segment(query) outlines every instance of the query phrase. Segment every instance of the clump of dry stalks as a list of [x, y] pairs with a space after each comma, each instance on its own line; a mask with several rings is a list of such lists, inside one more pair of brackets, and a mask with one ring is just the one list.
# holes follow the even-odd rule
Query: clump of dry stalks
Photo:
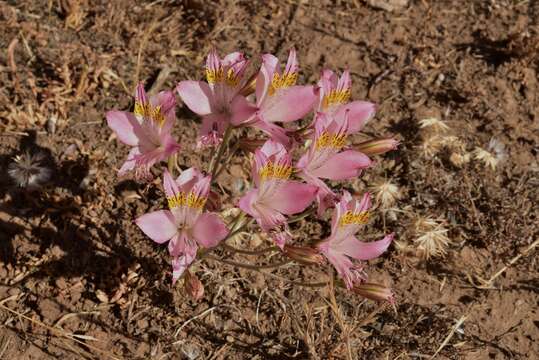
[[450, 128], [447, 123], [435, 117], [426, 118], [419, 121], [419, 126], [421, 130], [421, 134], [423, 141], [420, 148], [425, 157], [432, 157], [438, 154], [442, 149], [446, 149], [450, 152], [449, 159], [454, 166], [461, 167], [470, 161], [471, 157], [470, 153], [466, 151], [466, 146], [458, 137], [450, 134]]
[[455, 166], [460, 168], [474, 159], [479, 161], [494, 171], [499, 164], [507, 158], [506, 148], [504, 144], [494, 138], [490, 139], [486, 149], [477, 146], [472, 152], [467, 151], [465, 143], [458, 137], [450, 133], [451, 129], [447, 123], [435, 117], [420, 119], [419, 124], [423, 141], [419, 148], [425, 157], [433, 157], [446, 148], [449, 152], [449, 161]]

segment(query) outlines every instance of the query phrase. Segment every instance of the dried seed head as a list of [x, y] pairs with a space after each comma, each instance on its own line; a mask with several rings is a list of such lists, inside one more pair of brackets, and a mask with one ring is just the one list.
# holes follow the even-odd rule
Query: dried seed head
[[427, 157], [431, 157], [437, 154], [440, 150], [443, 144], [442, 143], [442, 137], [437, 135], [433, 135], [425, 139], [424, 140], [420, 146], [419, 146], [423, 154]]
[[426, 118], [419, 121], [420, 128], [422, 129], [426, 128], [430, 128], [437, 132], [443, 132], [448, 131], [450, 127], [444, 122], [434, 117], [430, 117], [432, 118]]
[[474, 151], [474, 158], [483, 162], [487, 166], [494, 170], [495, 170], [498, 164], [507, 158], [507, 154], [505, 150], [505, 145], [493, 138], [490, 141], [486, 150], [480, 147], [476, 147]]
[[469, 153], [463, 153], [455, 152], [451, 154], [449, 159], [452, 164], [458, 167], [460, 167], [469, 162], [471, 157]]
[[447, 235], [448, 230], [440, 223], [436, 220], [429, 217], [420, 217], [414, 224], [415, 233], [417, 237], [413, 240], [417, 247], [427, 259], [433, 256], [441, 256], [445, 255], [447, 246], [451, 243]]
[[388, 180], [383, 181], [375, 182], [372, 187], [372, 192], [375, 196], [376, 202], [380, 204], [383, 209], [388, 209], [399, 200], [402, 196], [400, 189], [397, 185]]
[[13, 162], [8, 165], [8, 174], [19, 187], [34, 190], [41, 188], [51, 177], [52, 171], [46, 164], [46, 154], [40, 151], [33, 154], [26, 152], [13, 158]]

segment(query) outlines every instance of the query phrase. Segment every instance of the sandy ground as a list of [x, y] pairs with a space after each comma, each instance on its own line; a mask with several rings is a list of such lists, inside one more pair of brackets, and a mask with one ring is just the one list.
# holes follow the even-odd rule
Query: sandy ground
[[[210, 5], [204, 2], [52, 1], [0, 1], [0, 166], [5, 170], [15, 156], [31, 150], [44, 152], [54, 171], [53, 181], [38, 193], [17, 189], [4, 170], [0, 175], [0, 358], [25, 359], [67, 358], [184, 359], [414, 359], [435, 356], [442, 359], [532, 359], [539, 356], [538, 265], [535, 246], [538, 238], [539, 130], [538, 55], [539, 9], [533, 1], [412, 1], [389, 12], [385, 1], [218, 1]], [[371, 137], [394, 136], [402, 142], [398, 150], [376, 158], [376, 165], [348, 187], [353, 191], [380, 190], [379, 184], [387, 180], [397, 186], [400, 198], [388, 208], [380, 204], [364, 236], [372, 238], [391, 231], [397, 234], [396, 241], [383, 257], [369, 263], [370, 279], [392, 286], [397, 296], [395, 309], [340, 290], [302, 288], [259, 273], [207, 260], [194, 266], [206, 289], [202, 301], [189, 300], [180, 285], [172, 287], [166, 249], [155, 245], [132, 223], [135, 217], [164, 205], [159, 181], [144, 185], [115, 176], [128, 150], [112, 138], [103, 114], [111, 108], [130, 109], [133, 89], [140, 79], [148, 89], [169, 89], [182, 79], [202, 79], [204, 58], [212, 45], [222, 53], [240, 50], [257, 62], [261, 53], [272, 52], [284, 60], [292, 45], [298, 50], [302, 83], [316, 83], [322, 68], [351, 70], [354, 99], [366, 99], [379, 104], [377, 116], [353, 142]], [[222, 177], [225, 208], [238, 198], [249, 165], [244, 156], [236, 156]], [[199, 120], [187, 108], [179, 106], [176, 133], [185, 149], [194, 147]], [[328, 223], [306, 219], [295, 225], [298, 242], [327, 235]], [[271, 273], [293, 279], [317, 280], [328, 269], [292, 265]], [[181, 165], [205, 166], [209, 155], [185, 151], [179, 156]], [[424, 238], [434, 231], [438, 231], [437, 254], [426, 259]], [[448, 127], [421, 127], [421, 120], [435, 117]], [[255, 257], [235, 254], [234, 261], [255, 262]], [[251, 241], [237, 246], [261, 246]], [[479, 148], [491, 156], [480, 158]]]

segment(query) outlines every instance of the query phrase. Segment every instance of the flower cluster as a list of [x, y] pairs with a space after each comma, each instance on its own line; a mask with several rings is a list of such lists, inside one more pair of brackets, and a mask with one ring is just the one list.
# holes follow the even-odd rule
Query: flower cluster
[[[177, 83], [176, 92], [187, 107], [202, 118], [196, 150], [214, 148], [212, 160], [205, 172], [195, 168], [184, 169], [175, 179], [172, 172], [177, 170], [176, 155], [182, 149], [172, 134], [175, 117], [176, 98], [173, 91], [165, 91], [149, 98], [141, 84], [137, 87], [133, 112], [111, 111], [107, 113], [107, 122], [119, 140], [132, 148], [119, 171], [120, 177], [132, 171], [137, 179], [153, 178], [152, 167], [167, 160], [170, 168], [162, 174], [168, 209], [150, 212], [137, 218], [135, 223], [146, 235], [159, 244], [167, 242], [173, 270], [173, 282], [183, 277], [188, 291], [199, 297], [204, 293], [201, 283], [188, 269], [197, 257], [203, 256], [249, 225], [249, 219], [254, 219], [262, 232], [266, 233], [283, 255], [303, 264], [318, 264], [325, 258], [333, 265], [341, 279], [342, 286], [369, 298], [392, 300], [391, 291], [383, 286], [367, 282], [363, 261], [380, 256], [389, 246], [393, 238], [393, 233], [376, 242], [362, 242], [355, 236], [369, 220], [370, 197], [368, 193], [357, 199], [346, 191], [337, 192], [331, 187], [332, 183], [356, 178], [374, 163], [370, 157], [395, 149], [399, 143], [393, 139], [373, 139], [351, 147], [349, 136], [361, 131], [375, 113], [375, 104], [363, 101], [351, 101], [351, 77], [347, 70], [339, 77], [330, 70], [324, 70], [317, 85], [298, 85], [299, 69], [296, 53], [292, 48], [285, 66], [281, 67], [279, 59], [271, 54], [263, 54], [260, 69], [249, 77], [250, 63], [242, 53], [234, 52], [222, 58], [213, 49], [206, 59], [205, 81], [186, 80]], [[226, 225], [217, 212], [206, 211], [208, 199], [219, 196], [219, 189], [213, 185], [225, 165], [222, 157], [235, 133], [237, 143], [247, 139], [245, 128], [260, 130], [264, 138], [254, 150], [251, 174], [252, 186], [234, 203], [242, 212], [232, 223]], [[294, 237], [288, 223], [295, 217], [315, 216], [323, 220], [332, 207], [331, 233], [326, 239], [318, 239], [307, 247], [292, 244]], [[210, 210], [220, 210], [216, 204]]]

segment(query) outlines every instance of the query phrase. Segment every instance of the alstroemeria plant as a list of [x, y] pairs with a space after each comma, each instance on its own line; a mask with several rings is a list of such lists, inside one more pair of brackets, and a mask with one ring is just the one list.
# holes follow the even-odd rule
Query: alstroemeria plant
[[211, 177], [202, 175], [196, 168], [190, 168], [182, 173], [175, 181], [167, 170], [164, 171], [163, 187], [166, 195], [169, 209], [154, 211], [137, 218], [136, 223], [145, 234], [153, 240], [160, 244], [168, 241], [169, 254], [173, 257], [173, 281], [176, 281], [186, 268], [194, 259], [199, 246], [210, 248], [215, 246], [229, 234], [227, 228], [217, 214], [203, 211], [210, 188]]
[[[283, 145], [272, 140], [268, 140], [255, 154], [252, 172], [255, 187], [247, 192], [239, 201], [239, 207], [254, 218], [262, 229], [267, 232], [277, 229], [283, 225], [286, 231], [286, 215], [293, 215], [301, 212], [313, 202], [318, 187], [290, 179], [293, 169], [291, 165], [291, 158]], [[272, 237], [281, 249], [285, 244], [286, 236], [279, 231], [279, 236]]]
[[242, 53], [236, 52], [229, 54], [221, 60], [216, 51], [212, 50], [206, 59], [206, 82], [189, 80], [180, 82], [176, 88], [183, 102], [194, 112], [202, 117], [202, 124], [200, 129], [199, 144], [204, 145], [218, 145], [222, 140], [225, 130], [229, 126], [241, 124], [253, 116], [257, 110], [256, 106], [248, 102], [246, 98], [239, 93], [244, 83], [243, 74], [248, 63]]
[[134, 110], [133, 112], [119, 111], [109, 111], [106, 116], [109, 127], [113, 130], [120, 141], [132, 147], [126, 160], [119, 170], [119, 175], [122, 176], [133, 169], [138, 178], [148, 178], [150, 174], [150, 169], [154, 164], [167, 159], [178, 151], [180, 147], [170, 134], [176, 118], [175, 111], [176, 100], [172, 91], [165, 91], [149, 98], [146, 93], [142, 84], [138, 84], [136, 92]]
[[267, 133], [274, 140], [280, 142], [285, 145], [289, 145], [290, 141], [284, 129], [276, 124], [281, 122], [286, 123], [298, 120], [302, 118], [311, 111], [317, 97], [318, 89], [312, 86], [300, 86], [296, 85], [299, 69], [295, 50], [291, 48], [287, 63], [283, 71], [281, 69], [278, 58], [270, 54], [266, 54], [262, 56], [262, 65], [256, 83], [256, 93], [257, 105], [260, 109], [256, 114], [256, 118], [253, 125]]
[[355, 283], [360, 283], [366, 279], [366, 275], [363, 270], [363, 265], [360, 263], [354, 263], [351, 259], [360, 260], [369, 260], [380, 256], [389, 246], [393, 238], [393, 234], [388, 235], [381, 240], [372, 242], [361, 242], [355, 236], [362, 226], [366, 224], [369, 218], [370, 198], [369, 193], [365, 194], [361, 200], [354, 199], [348, 192], [344, 192], [340, 202], [337, 205], [334, 211], [331, 226], [331, 235], [317, 246], [320, 250], [333, 265], [341, 277], [344, 281], [347, 288], [351, 290]]
[[[365, 225], [369, 217], [370, 198], [367, 193], [360, 201], [347, 192], [336, 191], [332, 186], [336, 180], [342, 185], [356, 178], [374, 163], [368, 156], [380, 154], [393, 149], [399, 143], [394, 139], [364, 139], [353, 148], [349, 139], [374, 116], [375, 106], [370, 102], [350, 100], [352, 94], [350, 73], [346, 70], [339, 79], [331, 70], [324, 70], [318, 85], [297, 85], [299, 70], [296, 51], [291, 49], [285, 66], [281, 67], [278, 57], [270, 54], [262, 55], [260, 69], [249, 69], [251, 65], [240, 52], [233, 52], [221, 59], [213, 49], [207, 57], [205, 68], [206, 81], [185, 80], [178, 83], [176, 89], [184, 105], [203, 118], [196, 147], [188, 149], [182, 146], [182, 151], [190, 154], [207, 151], [209, 156], [202, 158], [203, 166], [200, 170], [178, 162], [179, 146], [171, 133], [175, 120], [176, 93], [168, 90], [148, 98], [141, 83], [137, 87], [133, 112], [111, 111], [106, 114], [108, 124], [120, 141], [132, 147], [125, 163], [121, 166], [119, 174], [124, 175], [134, 169], [135, 179], [148, 178], [154, 165], [166, 160], [169, 167], [162, 172], [164, 192], [169, 209], [155, 210], [138, 217], [135, 221], [144, 234], [158, 244], [168, 243], [169, 260], [172, 265], [172, 284], [181, 279], [186, 293], [196, 300], [204, 296], [204, 288], [192, 265], [197, 261], [220, 261], [249, 269], [272, 268], [292, 262], [299, 266], [320, 266], [327, 259], [334, 267], [339, 277], [334, 283], [370, 299], [393, 301], [392, 291], [383, 285], [366, 282], [365, 261], [380, 256], [390, 245], [393, 234], [375, 242], [360, 242], [355, 235]], [[219, 181], [219, 176], [226, 171], [231, 160], [240, 156], [248, 156], [254, 151], [251, 170], [251, 184], [240, 194], [236, 194]], [[312, 234], [308, 239], [296, 230], [294, 223], [315, 219], [321, 224], [327, 207], [335, 207], [331, 224], [331, 233], [326, 239]], [[239, 234], [247, 235], [259, 231], [274, 243], [263, 249], [245, 250], [227, 242]], [[261, 259], [266, 262], [276, 256], [286, 259], [278, 264], [244, 264], [224, 258], [242, 254], [274, 254]], [[237, 213], [233, 220], [225, 224], [220, 213]], [[300, 129], [296, 122], [303, 119], [307, 120]], [[210, 211], [205, 212], [207, 197]]]
[[322, 72], [321, 78], [318, 84], [320, 88], [317, 110], [328, 115], [327, 119], [336, 121], [340, 123], [344, 122], [346, 117], [348, 123], [347, 134], [353, 134], [361, 130], [369, 120], [373, 117], [376, 110], [375, 104], [364, 101], [354, 101], [350, 102], [351, 92], [351, 80], [349, 70], [344, 71], [340, 78], [330, 70], [327, 69]]
[[345, 149], [345, 145], [349, 128], [348, 113], [347, 111], [344, 116], [344, 121], [340, 123], [323, 113], [318, 113], [315, 119], [315, 133], [306, 153], [300, 159], [297, 166], [301, 171], [299, 174], [305, 181], [318, 187], [317, 197], [318, 209], [318, 215], [321, 216], [326, 208], [333, 205], [336, 195], [322, 179], [335, 180], [347, 180], [360, 176], [361, 170], [370, 166], [372, 162], [365, 154], [353, 150]]

